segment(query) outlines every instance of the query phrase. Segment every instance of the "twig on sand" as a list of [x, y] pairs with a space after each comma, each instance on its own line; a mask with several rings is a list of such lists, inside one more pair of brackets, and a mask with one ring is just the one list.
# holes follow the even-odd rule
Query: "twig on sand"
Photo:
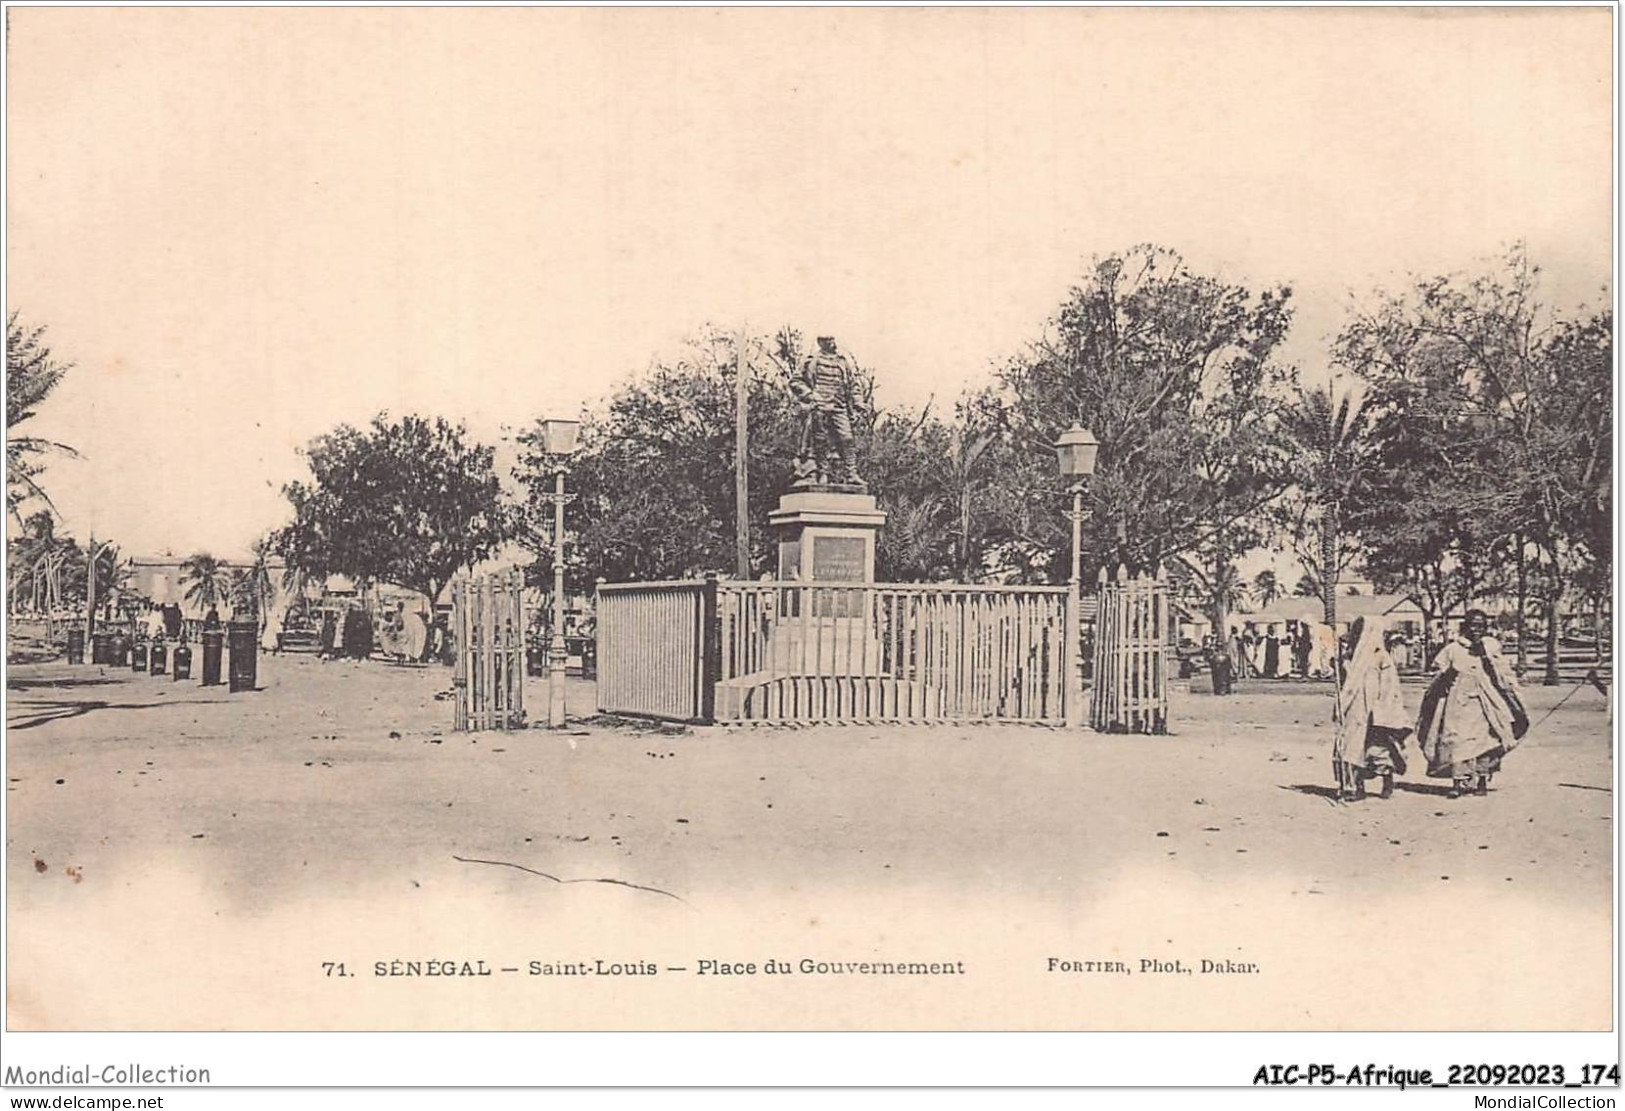
[[459, 862], [509, 867], [544, 878], [559, 884], [592, 883], [600, 883], [620, 886], [661, 895], [675, 900], [688, 906], [687, 901], [671, 892], [650, 886], [642, 885], [623, 880], [611, 878], [580, 878], [566, 879], [520, 864], [512, 862], [459, 857], [453, 853], [453, 859]]
[[1566, 783], [1559, 783], [1558, 786], [1567, 788], [1591, 790], [1612, 793], [1612, 787], [1606, 786], [1597, 786], [1564, 782]]

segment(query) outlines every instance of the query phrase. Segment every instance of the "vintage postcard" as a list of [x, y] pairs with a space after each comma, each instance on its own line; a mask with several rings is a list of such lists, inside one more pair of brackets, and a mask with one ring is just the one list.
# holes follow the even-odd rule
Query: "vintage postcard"
[[1614, 1021], [1613, 8], [16, 8], [7, 9], [6, 1028], [11, 1031], [1599, 1031]]

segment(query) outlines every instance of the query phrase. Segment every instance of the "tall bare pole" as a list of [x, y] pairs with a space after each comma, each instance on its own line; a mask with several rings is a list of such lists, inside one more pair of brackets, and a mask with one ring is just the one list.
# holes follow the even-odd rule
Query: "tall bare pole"
[[739, 580], [747, 580], [751, 577], [748, 488], [748, 362], [747, 353], [748, 329], [741, 328], [736, 341], [736, 433], [735, 456], [736, 488], [736, 570]]
[[96, 567], [97, 549], [93, 534], [89, 539], [87, 551], [87, 578], [85, 632], [85, 642], [87, 647], [91, 642], [94, 633], [95, 619], [96, 580]]

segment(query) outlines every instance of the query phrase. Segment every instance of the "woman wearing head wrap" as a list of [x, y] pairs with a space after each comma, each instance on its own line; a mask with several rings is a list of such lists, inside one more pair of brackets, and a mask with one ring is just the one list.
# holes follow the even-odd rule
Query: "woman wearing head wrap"
[[1382, 778], [1380, 797], [1387, 798], [1392, 794], [1394, 775], [1407, 769], [1402, 752], [1403, 741], [1412, 728], [1404, 706], [1397, 670], [1385, 646], [1383, 625], [1379, 618], [1358, 618], [1350, 630], [1356, 644], [1348, 661], [1339, 697], [1333, 760], [1340, 798], [1347, 800], [1363, 798], [1365, 778]]
[[1459, 635], [1442, 647], [1434, 663], [1435, 676], [1423, 701], [1417, 728], [1419, 747], [1428, 760], [1428, 776], [1452, 779], [1452, 799], [1468, 793], [1484, 796], [1504, 754], [1518, 743], [1530, 727], [1515, 675], [1502, 654], [1498, 640], [1487, 635], [1488, 619], [1483, 610], [1467, 610]]

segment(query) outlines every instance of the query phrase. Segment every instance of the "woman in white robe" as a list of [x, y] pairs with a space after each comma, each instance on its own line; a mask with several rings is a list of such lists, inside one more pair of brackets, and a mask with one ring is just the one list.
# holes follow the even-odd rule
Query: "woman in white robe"
[[1340, 798], [1350, 802], [1364, 797], [1366, 778], [1381, 778], [1380, 799], [1392, 795], [1394, 776], [1407, 770], [1402, 748], [1412, 726], [1404, 705], [1397, 669], [1385, 645], [1383, 622], [1378, 617], [1358, 618], [1349, 632], [1357, 639], [1339, 691], [1333, 762]]
[[425, 659], [428, 636], [428, 626], [423, 614], [416, 610], [404, 612], [401, 622], [402, 649], [406, 659], [412, 662], [420, 662]]

